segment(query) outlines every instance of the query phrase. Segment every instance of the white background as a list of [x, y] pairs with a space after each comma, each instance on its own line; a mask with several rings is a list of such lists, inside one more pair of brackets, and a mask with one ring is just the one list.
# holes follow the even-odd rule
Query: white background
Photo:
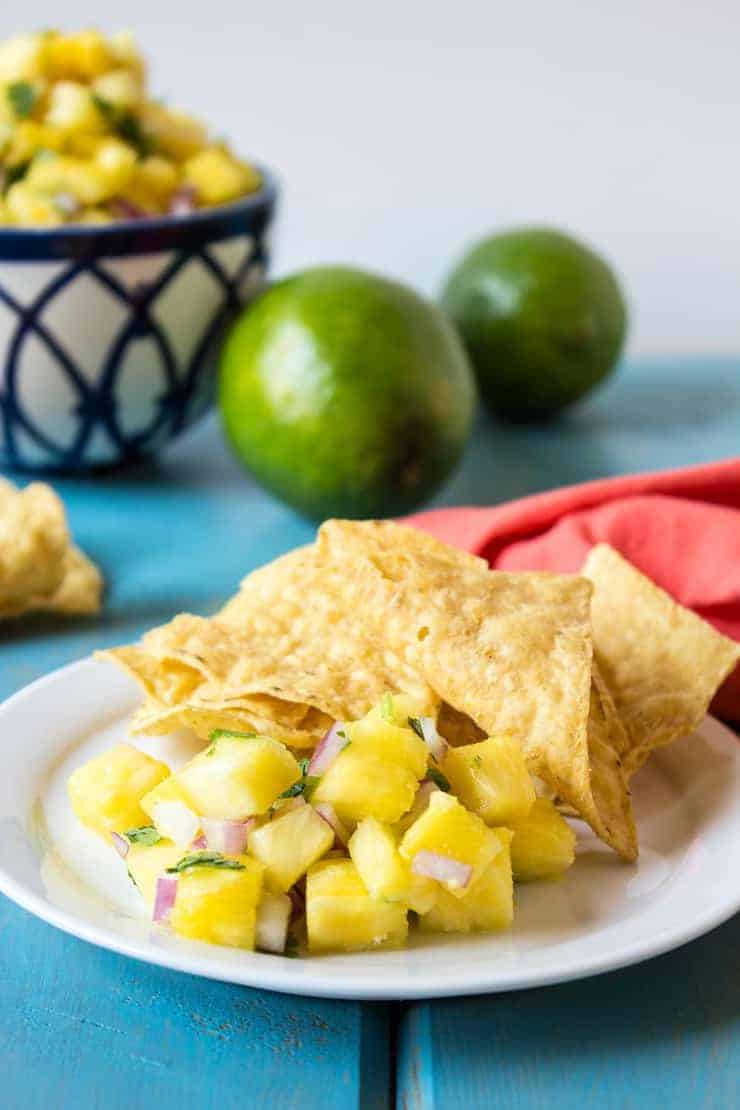
[[[506, 0], [459, 0], [442, 4], [429, 0], [323, 0], [203, 3], [132, 0], [111, 10], [78, 0], [39, 0], [26, 8], [25, 27], [101, 25], [134, 29], [151, 59], [153, 92], [204, 117], [241, 150], [278, 169], [284, 188], [276, 260], [277, 273], [319, 262], [349, 261], [394, 274], [432, 294], [465, 244], [495, 227], [532, 222], [555, 223], [580, 233], [604, 251], [620, 269], [632, 306], [631, 353], [740, 351], [740, 13], [736, 0], [611, 0]], [[3, 7], [0, 30], [6, 36], [23, 20], [23, 6]]]

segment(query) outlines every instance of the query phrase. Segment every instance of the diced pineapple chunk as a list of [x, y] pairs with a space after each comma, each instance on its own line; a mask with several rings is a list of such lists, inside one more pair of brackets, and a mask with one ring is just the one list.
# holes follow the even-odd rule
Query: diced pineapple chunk
[[387, 902], [374, 898], [367, 891], [352, 861], [340, 859], [328, 859], [315, 864], [308, 872], [306, 887], [306, 910], [309, 950], [313, 952], [361, 950], [376, 947], [398, 947], [404, 944], [408, 931], [407, 912], [404, 904]]
[[41, 35], [36, 34], [15, 36], [0, 44], [0, 80], [9, 82], [22, 80], [31, 81], [43, 75], [44, 69], [44, 43]]
[[501, 841], [494, 831], [486, 826], [480, 818], [466, 810], [455, 797], [438, 790], [431, 795], [427, 809], [405, 833], [400, 845], [400, 854], [413, 865], [414, 858], [420, 851], [428, 851], [451, 858], [472, 868], [470, 880], [466, 887], [449, 882], [443, 884], [456, 898], [465, 896], [466, 889], [480, 877], [491, 862], [501, 851]]
[[390, 901], [401, 901], [417, 912], [427, 912], [435, 902], [437, 894], [436, 885], [433, 880], [413, 873], [409, 863], [400, 855], [396, 838], [392, 830], [371, 817], [361, 821], [349, 842], [350, 855], [367, 890], [373, 897]]
[[272, 891], [286, 892], [305, 874], [309, 867], [331, 849], [334, 841], [334, 831], [310, 805], [303, 804], [252, 831], [249, 836], [249, 852], [265, 866], [265, 882]]
[[576, 835], [560, 814], [551, 800], [544, 798], [538, 798], [528, 816], [509, 823], [514, 835], [511, 850], [514, 877], [516, 881], [557, 878], [574, 863]]
[[359, 823], [349, 842], [349, 853], [366, 888], [373, 897], [393, 901], [404, 901], [409, 894], [411, 873], [410, 864], [400, 856], [395, 837], [390, 829], [371, 816]]
[[125, 190], [131, 179], [137, 162], [137, 156], [135, 150], [123, 141], [116, 139], [110, 139], [101, 143], [95, 153], [95, 163], [105, 182], [105, 196], [109, 197], [120, 194]]
[[23, 225], [56, 226], [62, 222], [62, 215], [50, 198], [38, 193], [23, 182], [18, 182], [9, 188], [5, 199], [7, 210], [12, 222]]
[[239, 869], [202, 865], [193, 866], [179, 873], [175, 903], [170, 916], [170, 925], [176, 933], [182, 936], [217, 944], [252, 949], [255, 945], [256, 912], [262, 889], [262, 865], [246, 856], [228, 857], [241, 865]]
[[36, 192], [51, 195], [55, 193], [67, 193], [83, 205], [96, 205], [108, 195], [108, 188], [103, 174], [94, 164], [78, 159], [66, 156], [51, 156], [34, 159], [23, 183]]
[[183, 788], [176, 774], [171, 774], [159, 783], [141, 799], [141, 808], [148, 817], [153, 820], [156, 806], [161, 802], [179, 802], [194, 810], [195, 806], [191, 798]]
[[170, 775], [169, 767], [128, 744], [122, 743], [78, 768], [68, 780], [68, 790], [73, 810], [78, 819], [99, 834], [107, 837], [113, 831], [122, 832], [146, 823], [146, 815], [140, 804], [142, 798], [155, 786]]
[[153, 141], [158, 150], [179, 161], [191, 157], [204, 148], [208, 140], [207, 131], [201, 123], [189, 116], [148, 100], [141, 106], [141, 117], [144, 131]]
[[196, 154], [185, 162], [183, 170], [185, 180], [194, 186], [202, 203], [209, 205], [214, 205], [227, 202], [259, 188], [260, 180], [258, 173], [249, 165], [239, 162], [225, 151], [217, 147], [211, 147]]
[[513, 919], [513, 889], [510, 847], [512, 836], [508, 829], [490, 830], [498, 839], [501, 849], [479, 878], [465, 891], [463, 897], [456, 897], [444, 890], [440, 891], [436, 901], [430, 911], [420, 917], [419, 926], [423, 931], [436, 932], [465, 932], [501, 929], [509, 927]]
[[13, 128], [12, 135], [6, 153], [6, 160], [9, 165], [18, 166], [27, 162], [40, 151], [57, 151], [61, 149], [63, 141], [63, 135], [56, 129], [32, 120], [23, 120]]
[[105, 101], [120, 108], [130, 108], [135, 106], [141, 98], [142, 92], [141, 75], [133, 70], [125, 68], [119, 68], [104, 74], [95, 79], [92, 86], [94, 93]]
[[55, 78], [71, 78], [82, 81], [88, 81], [97, 77], [116, 63], [115, 57], [106, 41], [100, 33], [92, 28], [68, 35], [51, 34], [46, 39], [44, 50], [44, 61], [46, 73]]
[[153, 155], [138, 161], [126, 188], [122, 194], [125, 198], [146, 211], [161, 211], [165, 209], [173, 193], [178, 186], [180, 178], [177, 168], [170, 160], [158, 155]]
[[388, 763], [353, 744], [337, 757], [322, 777], [312, 796], [314, 802], [329, 802], [342, 820], [357, 822], [368, 816], [373, 816], [386, 823], [392, 824], [411, 807], [418, 785], [416, 774], [404, 766], [392, 762]]
[[282, 743], [265, 736], [244, 737], [225, 735], [220, 737], [179, 771], [176, 776], [185, 793], [192, 801], [192, 807], [201, 816], [229, 819], [238, 819], [264, 813], [279, 795], [301, 778], [301, 770], [296, 760]]
[[411, 771], [417, 780], [422, 779], [426, 773], [429, 753], [426, 744], [410, 727], [400, 727], [383, 719], [374, 712], [364, 718], [348, 726], [352, 745], [371, 754], [381, 760], [396, 763]]
[[521, 748], [513, 737], [504, 735], [489, 738], [481, 742], [449, 749], [444, 762], [444, 772], [456, 794], [465, 806], [477, 814], [489, 825], [507, 824], [511, 820], [526, 817], [535, 802], [536, 794]]
[[166, 872], [168, 867], [174, 866], [183, 856], [183, 849], [169, 840], [163, 839], [154, 844], [136, 843], [131, 844], [125, 861], [130, 877], [137, 887], [149, 908], [153, 908], [157, 878]]
[[71, 81], [59, 81], [51, 89], [48, 108], [45, 117], [45, 123], [71, 131], [104, 131], [106, 122], [94, 102], [89, 88], [77, 82]]

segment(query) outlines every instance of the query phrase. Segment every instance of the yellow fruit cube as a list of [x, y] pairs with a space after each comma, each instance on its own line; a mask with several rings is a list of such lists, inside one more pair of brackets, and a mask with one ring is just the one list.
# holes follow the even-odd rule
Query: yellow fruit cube
[[183, 788], [176, 774], [171, 774], [159, 783], [141, 799], [141, 808], [150, 820], [152, 820], [155, 808], [159, 802], [180, 802], [195, 810], [194, 804], [192, 800]]
[[398, 820], [412, 805], [418, 786], [417, 775], [403, 765], [388, 763], [353, 744], [340, 753], [321, 778], [312, 796], [312, 802], [330, 802], [341, 819], [352, 822], [357, 822], [371, 815], [390, 825]]
[[407, 898], [410, 888], [411, 871], [409, 863], [400, 856], [396, 840], [390, 829], [371, 816], [359, 823], [349, 842], [349, 853], [366, 888], [373, 897], [393, 901], [402, 901]]
[[272, 891], [281, 892], [289, 890], [308, 869], [314, 863], [331, 849], [334, 841], [334, 831], [316, 812], [310, 805], [305, 804], [295, 808], [250, 832], [248, 845], [250, 853], [265, 866], [265, 882]]
[[426, 775], [429, 754], [426, 744], [410, 727], [401, 727], [384, 719], [373, 712], [366, 717], [347, 726], [352, 746], [369, 753], [381, 760], [398, 764], [410, 770], [418, 781]]
[[141, 105], [141, 119], [144, 131], [152, 139], [157, 150], [179, 161], [190, 158], [205, 147], [207, 140], [207, 131], [203, 125], [191, 117], [151, 101], [147, 101]]
[[51, 89], [45, 119], [46, 124], [70, 131], [82, 131], [99, 132], [105, 130], [105, 120], [95, 104], [89, 88], [75, 81], [59, 81]]
[[462, 897], [455, 897], [445, 890], [441, 890], [433, 907], [418, 920], [421, 931], [434, 932], [465, 932], [504, 929], [511, 925], [513, 918], [513, 892], [512, 869], [510, 852], [511, 834], [507, 829], [490, 830], [498, 838], [501, 849], [479, 878], [467, 889]]
[[52, 156], [34, 159], [23, 183], [36, 192], [52, 195], [56, 193], [68, 194], [82, 205], [98, 205], [108, 194], [107, 183], [101, 171], [94, 165], [80, 159], [64, 156]]
[[142, 86], [140, 74], [131, 69], [119, 68], [104, 74], [96, 78], [92, 85], [94, 93], [105, 101], [119, 108], [131, 108], [136, 106], [142, 95]]
[[453, 880], [445, 881], [443, 886], [457, 898], [464, 897], [467, 888], [477, 880], [492, 861], [501, 851], [501, 841], [494, 831], [486, 826], [480, 818], [466, 810], [454, 796], [438, 790], [430, 796], [428, 808], [404, 834], [399, 849], [402, 856], [414, 866], [414, 859], [421, 852], [430, 852], [456, 861], [472, 869], [468, 883], [463, 885]]
[[407, 912], [404, 904], [386, 902], [372, 897], [367, 891], [353, 862], [342, 859], [328, 859], [315, 864], [308, 872], [306, 887], [306, 913], [309, 950], [314, 953], [330, 951], [350, 951], [381, 947], [401, 947], [405, 941], [408, 931]]
[[153, 907], [158, 876], [165, 874], [168, 868], [177, 864], [184, 854], [183, 849], [169, 840], [161, 839], [151, 843], [131, 843], [125, 862], [131, 879], [137, 887], [150, 910]]
[[202, 203], [213, 205], [227, 202], [259, 188], [261, 183], [258, 172], [248, 165], [240, 162], [219, 147], [211, 147], [196, 154], [185, 162], [183, 172], [185, 180], [194, 186]]
[[46, 72], [53, 78], [73, 78], [80, 81], [88, 81], [103, 73], [115, 63], [115, 59], [106, 41], [98, 31], [91, 29], [68, 35], [53, 34], [47, 38], [44, 50], [44, 63]]
[[265, 736], [242, 737], [237, 734], [226, 733], [215, 740], [177, 773], [177, 778], [185, 793], [191, 800], [191, 806], [199, 815], [224, 819], [239, 819], [266, 812], [279, 795], [301, 778], [301, 769], [294, 757], [282, 743]]
[[44, 75], [44, 55], [45, 51], [42, 36], [36, 35], [21, 35], [10, 38], [0, 44], [0, 80], [9, 82], [22, 80], [31, 81]]
[[[251, 949], [255, 948], [255, 930], [257, 907], [262, 891], [262, 865], [244, 855], [232, 857], [221, 857], [222, 864], [195, 863], [179, 871], [176, 898], [170, 917], [170, 926], [179, 935], [216, 944]], [[204, 860], [208, 853], [203, 853], [200, 858]], [[191, 859], [199, 859], [197, 853]]]
[[444, 761], [444, 774], [448, 778], [454, 792], [466, 807], [476, 813], [489, 825], [508, 824], [510, 820], [526, 817], [535, 802], [535, 789], [520, 746], [513, 737], [501, 735], [476, 743], [449, 749]]
[[168, 159], [158, 155], [153, 155], [138, 161], [126, 188], [121, 195], [146, 211], [156, 212], [165, 210], [173, 193], [180, 183], [180, 175], [174, 163]]
[[105, 182], [105, 198], [121, 194], [127, 187], [132, 177], [137, 161], [137, 156], [135, 150], [123, 141], [116, 139], [107, 139], [98, 146], [95, 155], [95, 163]]
[[13, 166], [20, 165], [27, 162], [40, 151], [57, 151], [61, 149], [63, 141], [63, 135], [56, 129], [32, 120], [23, 120], [15, 125], [7, 146], [6, 159], [8, 164]]
[[55, 226], [63, 223], [63, 216], [60, 210], [55, 206], [50, 198], [32, 189], [24, 182], [16, 182], [8, 191], [5, 200], [8, 215], [11, 222], [22, 225]]
[[106, 837], [113, 831], [122, 832], [147, 823], [147, 817], [140, 804], [142, 798], [155, 786], [170, 775], [169, 767], [128, 744], [121, 743], [77, 769], [68, 780], [68, 790], [73, 810], [78, 819], [93, 830]]
[[576, 836], [572, 829], [559, 812], [551, 800], [539, 797], [527, 817], [510, 822], [509, 826], [514, 834], [511, 850], [514, 877], [517, 882], [558, 877], [574, 863]]

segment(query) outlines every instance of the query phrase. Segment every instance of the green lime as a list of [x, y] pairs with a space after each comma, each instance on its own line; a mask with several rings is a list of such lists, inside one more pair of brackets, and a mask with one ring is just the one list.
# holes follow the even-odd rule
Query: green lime
[[262, 485], [305, 515], [319, 519], [332, 515], [358, 518], [402, 514], [419, 506], [437, 490], [457, 464], [469, 434], [476, 401], [475, 380], [463, 346], [442, 310], [402, 285], [366, 272], [342, 267], [323, 267], [301, 272], [272, 286], [243, 313], [228, 336], [222, 355], [219, 395], [223, 424], [237, 455]]
[[619, 357], [627, 328], [627, 310], [621, 289], [609, 265], [593, 251], [571, 237], [555, 230], [534, 228], [510, 231], [487, 238], [465, 256], [448, 280], [441, 301], [459, 329], [475, 367], [483, 400], [493, 412], [514, 420], [547, 417], [586, 394], [612, 371]]

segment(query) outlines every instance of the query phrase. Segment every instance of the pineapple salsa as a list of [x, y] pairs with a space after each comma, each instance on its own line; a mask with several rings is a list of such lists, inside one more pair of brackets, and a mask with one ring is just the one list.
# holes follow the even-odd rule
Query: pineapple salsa
[[386, 694], [362, 720], [333, 724], [309, 758], [297, 759], [286, 745], [271, 737], [224, 729], [213, 730], [209, 744], [178, 772], [125, 743], [81, 766], [68, 780], [71, 803], [78, 820], [112, 843], [123, 863], [111, 852], [111, 866], [125, 866], [154, 921], [182, 936], [218, 944], [277, 953], [348, 951], [404, 945], [411, 925], [431, 934], [506, 929], [513, 920], [513, 882], [557, 878], [574, 862], [575, 835], [550, 799], [537, 796], [519, 744], [504, 734], [452, 748], [438, 732], [433, 718], [420, 716], [408, 696]]
[[97, 223], [165, 214], [185, 215], [198, 208], [230, 202], [260, 188], [261, 178], [253, 167], [237, 159], [223, 142], [213, 140], [199, 121], [148, 97], [144, 61], [129, 33], [104, 36], [94, 29], [67, 35], [52, 31], [14, 37], [0, 44], [0, 225], [53, 226], [68, 223]]

